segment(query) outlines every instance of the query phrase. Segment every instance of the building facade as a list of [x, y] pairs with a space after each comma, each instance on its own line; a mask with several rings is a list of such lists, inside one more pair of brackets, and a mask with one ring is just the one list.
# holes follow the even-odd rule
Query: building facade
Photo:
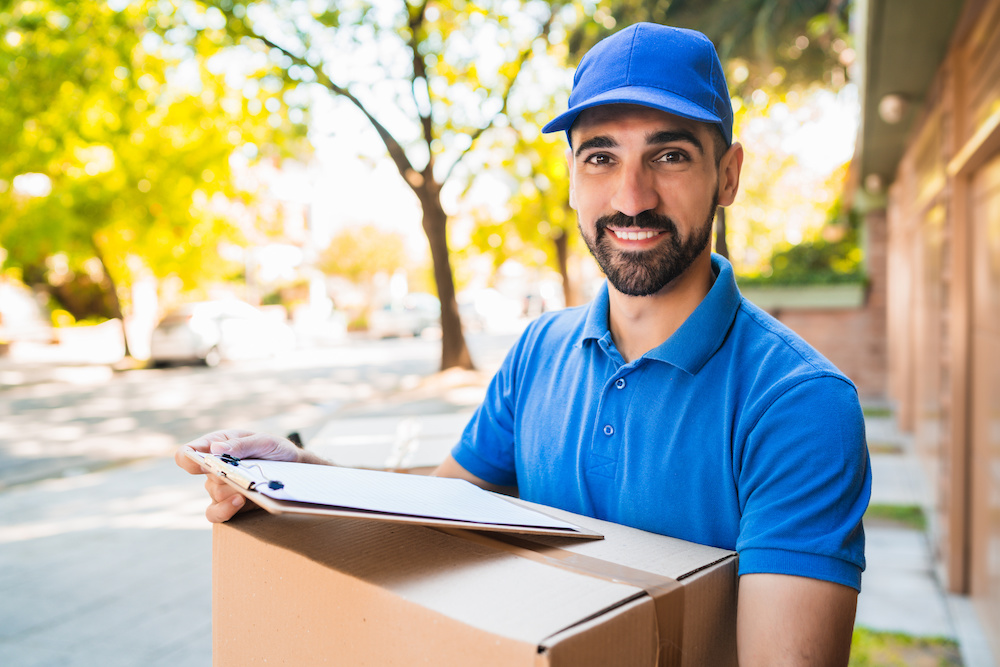
[[859, 185], [856, 203], [867, 211], [870, 222], [886, 227], [888, 393], [895, 403], [901, 427], [910, 432], [932, 488], [932, 506], [927, 508], [942, 581], [950, 591], [971, 596], [996, 655], [1000, 655], [1000, 0], [931, 1], [869, 0], [859, 3], [858, 48], [862, 50], [863, 117], [854, 169]]

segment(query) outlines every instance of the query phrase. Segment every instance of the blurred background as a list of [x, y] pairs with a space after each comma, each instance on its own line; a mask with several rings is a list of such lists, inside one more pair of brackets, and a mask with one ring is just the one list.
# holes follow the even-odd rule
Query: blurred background
[[847, 4], [818, 2], [674, 3], [659, 9], [644, 4], [512, 3], [477, 5], [299, 2], [10, 2], [3, 16], [3, 125], [0, 244], [3, 248], [3, 343], [56, 340], [70, 329], [117, 320], [123, 325], [123, 356], [135, 361], [167, 359], [151, 347], [152, 331], [164, 316], [193, 301], [239, 299], [285, 319], [301, 333], [329, 337], [359, 330], [377, 336], [412, 333], [409, 315], [440, 328], [443, 368], [472, 365], [461, 330], [495, 326], [587, 300], [601, 278], [575, 233], [575, 218], [568, 206], [564, 136], [542, 136], [538, 128], [566, 104], [574, 65], [589, 46], [621, 25], [650, 19], [697, 26], [719, 42], [733, 90], [737, 136], [749, 148], [742, 197], [719, 223], [719, 246], [748, 280], [860, 283], [865, 279], [857, 223], [840, 203], [858, 124], [858, 91], [846, 75], [858, 58], [849, 41]]
[[[889, 544], [913, 546], [870, 562], [897, 611], [862, 600], [855, 664], [993, 664], [989, 637], [1000, 637], [1000, 386], [1000, 92], [1000, 0], [589, 0], [585, 2], [402, 0], [0, 0], [0, 545], [0, 573], [0, 664], [209, 664], [209, 542], [199, 485], [171, 466], [174, 447], [214, 428], [245, 426], [302, 435], [308, 445], [347, 465], [425, 471], [445, 455], [519, 330], [542, 312], [586, 303], [604, 278], [580, 241], [569, 205], [564, 136], [540, 134], [540, 127], [566, 106], [575, 64], [597, 40], [638, 20], [701, 29], [716, 43], [726, 71], [735, 113], [735, 137], [747, 151], [739, 198], [717, 215], [714, 249], [733, 261], [743, 294], [797, 331], [855, 380], [865, 406], [877, 486], [870, 522]], [[121, 638], [144, 603], [159, 610], [140, 633]], [[173, 571], [173, 585], [154, 586], [142, 573], [152, 568]], [[909, 622], [893, 615], [909, 608], [930, 610]], [[93, 584], [114, 572], [120, 585]], [[69, 639], [53, 644], [52, 626]], [[90, 646], [89, 659], [69, 646]]]

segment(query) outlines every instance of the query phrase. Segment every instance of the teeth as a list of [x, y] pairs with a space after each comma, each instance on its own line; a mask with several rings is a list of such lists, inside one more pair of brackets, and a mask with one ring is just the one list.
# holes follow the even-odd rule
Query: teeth
[[643, 231], [639, 232], [632, 231], [628, 232], [620, 231], [613, 231], [617, 238], [625, 240], [643, 240], [651, 238], [658, 235], [660, 232]]

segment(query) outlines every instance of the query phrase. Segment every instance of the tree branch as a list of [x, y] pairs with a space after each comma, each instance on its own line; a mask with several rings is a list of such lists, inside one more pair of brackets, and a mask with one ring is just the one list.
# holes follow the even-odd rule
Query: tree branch
[[[402, 146], [392, 135], [372, 114], [361, 101], [346, 88], [335, 83], [326, 75], [321, 66], [314, 66], [303, 57], [278, 44], [259, 33], [244, 22], [248, 36], [261, 42], [270, 48], [276, 49], [289, 58], [297, 65], [310, 69], [316, 75], [318, 83], [337, 95], [345, 98], [353, 104], [367, 119], [378, 134], [400, 174], [409, 186], [416, 192], [423, 181], [422, 177], [418, 179], [413, 178], [419, 176], [406, 155]], [[232, 15], [231, 11], [227, 14]]]
[[551, 11], [538, 36], [530, 42], [517, 58], [517, 68], [513, 75], [508, 82], [502, 96], [502, 106], [487, 123], [474, 131], [470, 137], [470, 144], [455, 160], [449, 168], [441, 182], [443, 184], [449, 179], [457, 166], [472, 150], [477, 139], [485, 132], [493, 126], [498, 118], [506, 113], [510, 93], [525, 63], [531, 55], [532, 45], [536, 39], [547, 37], [555, 17], [555, 12]]
[[[432, 116], [431, 93], [424, 59], [419, 50], [419, 40], [418, 31], [422, 28], [429, 0], [425, 0], [409, 18], [410, 37], [408, 45], [412, 53], [412, 64], [413, 70], [411, 82], [411, 92], [419, 118], [425, 143], [428, 151], [428, 162], [425, 168], [425, 179], [432, 177], [434, 160], [432, 149], [434, 134]], [[426, 90], [428, 105], [427, 114], [421, 113], [419, 100], [417, 98], [416, 87], [421, 80]]]

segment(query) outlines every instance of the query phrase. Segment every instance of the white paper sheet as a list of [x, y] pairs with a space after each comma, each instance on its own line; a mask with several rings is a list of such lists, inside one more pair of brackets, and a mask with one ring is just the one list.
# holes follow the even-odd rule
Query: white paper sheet
[[[239, 462], [238, 472], [254, 481], [254, 490], [275, 499], [378, 512], [436, 519], [447, 519], [499, 525], [578, 530], [574, 525], [511, 503], [464, 480], [328, 466], [273, 461], [244, 459]], [[277, 481], [284, 485], [279, 489], [267, 488], [268, 481]]]

